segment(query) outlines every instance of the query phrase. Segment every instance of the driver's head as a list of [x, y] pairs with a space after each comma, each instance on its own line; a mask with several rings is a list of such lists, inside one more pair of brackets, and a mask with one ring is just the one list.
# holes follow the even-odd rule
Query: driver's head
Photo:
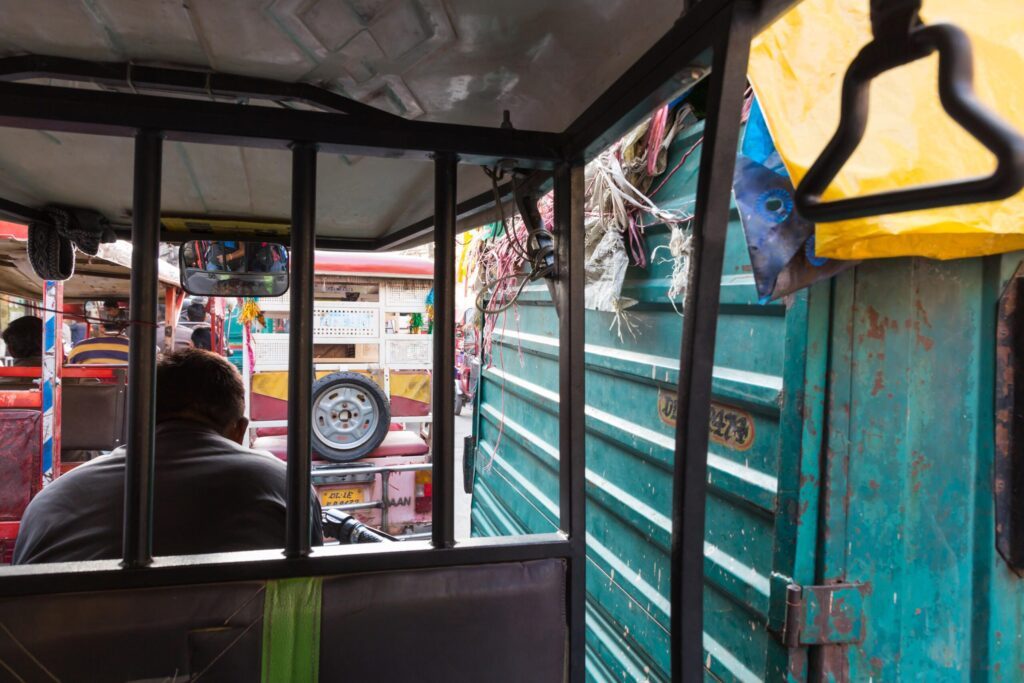
[[186, 316], [189, 322], [201, 322], [205, 321], [206, 315], [206, 307], [202, 302], [192, 301], [186, 309]]
[[115, 320], [111, 321], [106, 321], [101, 324], [101, 328], [104, 334], [111, 335], [121, 335], [127, 328], [129, 323], [119, 320]]
[[211, 427], [222, 435], [242, 444], [249, 421], [244, 417], [245, 399], [242, 378], [232, 364], [217, 354], [193, 348], [188, 348], [164, 355], [157, 364], [156, 417], [157, 423], [169, 420], [181, 419], [199, 422]]
[[42, 354], [42, 319], [32, 316], [24, 316], [11, 322], [1, 335], [10, 356], [16, 359], [34, 358]]

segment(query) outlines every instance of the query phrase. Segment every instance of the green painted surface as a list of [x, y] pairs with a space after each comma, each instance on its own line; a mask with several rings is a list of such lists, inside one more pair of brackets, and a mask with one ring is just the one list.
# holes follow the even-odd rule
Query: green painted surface
[[[727, 240], [713, 384], [714, 401], [752, 417], [756, 437], [746, 450], [712, 442], [709, 448], [709, 491], [705, 555], [705, 664], [711, 680], [1024, 681], [1024, 580], [1009, 570], [995, 549], [993, 499], [995, 310], [1001, 290], [1024, 257], [1021, 253], [944, 262], [902, 258], [870, 262], [775, 305], [757, 306], [742, 231], [734, 215]], [[588, 543], [587, 670], [590, 681], [667, 680], [669, 657], [669, 523], [674, 431], [658, 416], [658, 392], [675, 390], [682, 320], [665, 299], [669, 264], [656, 263], [646, 270], [630, 269], [624, 293], [640, 301], [633, 310], [638, 335], [619, 341], [608, 314], [588, 311], [586, 320], [587, 488]], [[558, 512], [557, 321], [545, 290], [538, 289], [499, 325], [500, 362], [483, 373], [473, 526], [476, 536], [553, 531]], [[822, 602], [808, 607], [821, 626], [807, 642], [848, 641], [840, 645], [813, 644], [787, 648], [782, 643], [787, 587], [839, 583], [864, 584], [857, 596], [831, 616]], [[697, 163], [694, 157], [657, 197], [668, 208], [691, 205]], [[649, 227], [647, 253], [668, 240], [664, 226]], [[859, 624], [857, 638], [834, 627], [845, 619]]]
[[[629, 312], [637, 334], [618, 336], [611, 313], [586, 312], [587, 529], [588, 533], [587, 673], [591, 681], [667, 680], [669, 668], [670, 519], [675, 428], [659, 415], [659, 396], [676, 391], [682, 319], [667, 298], [671, 268], [661, 249], [648, 269], [630, 268], [623, 294], [639, 301]], [[799, 295], [787, 304], [758, 305], [740, 224], [734, 213], [729, 230], [713, 384], [715, 401], [732, 415], [745, 417], [754, 426], [751, 444], [712, 443], [709, 450], [710, 488], [705, 559], [706, 582], [705, 641], [709, 671], [723, 681], [761, 680], [772, 661], [785, 665], [788, 654], [766, 629], [771, 601], [775, 527], [788, 521], [775, 519], [779, 451], [799, 453], [802, 434], [796, 408], [782, 391], [787, 358], [797, 358], [802, 373], [807, 324], [807, 295]], [[473, 519], [474, 535], [537, 533], [555, 530], [558, 516], [557, 319], [545, 287], [527, 290], [517, 313], [498, 320], [493, 366], [482, 373]], [[700, 155], [694, 153], [656, 197], [665, 208], [691, 208]], [[646, 231], [647, 254], [668, 243], [668, 228], [652, 224]], [[701, 135], [699, 129], [675, 142], [668, 167]]]
[[244, 341], [244, 327], [239, 321], [238, 317], [241, 311], [241, 306], [236, 305], [232, 310], [230, 315], [225, 319], [225, 341], [232, 353], [228, 356], [228, 360], [242, 373], [243, 367], [245, 350]]
[[319, 677], [320, 639], [322, 595], [322, 577], [267, 581], [263, 622], [262, 683], [293, 683], [318, 681]]
[[1024, 587], [995, 551], [993, 507], [993, 385], [996, 303], [1005, 280], [1022, 259], [1016, 255], [946, 262], [901, 259], [867, 264], [835, 281], [831, 339], [828, 446], [825, 459], [824, 518], [817, 569], [819, 580], [837, 579], [870, 583], [864, 602], [865, 641], [847, 649], [850, 680], [1018, 681], [1024, 679]]

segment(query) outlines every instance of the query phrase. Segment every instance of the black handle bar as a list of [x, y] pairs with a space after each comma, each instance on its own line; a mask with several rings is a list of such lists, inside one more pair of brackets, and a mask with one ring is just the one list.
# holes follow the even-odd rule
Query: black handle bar
[[[851, 64], [845, 76], [842, 89], [839, 127], [831, 140], [800, 183], [795, 194], [795, 203], [802, 217], [814, 222], [827, 222], [946, 206], [993, 201], [1012, 196], [1024, 188], [1024, 136], [977, 101], [973, 89], [973, 66], [970, 40], [962, 30], [949, 24], [921, 25], [917, 16], [920, 0], [872, 0], [874, 40], [863, 48]], [[996, 156], [997, 166], [991, 176], [923, 186], [827, 202], [821, 202], [821, 196], [860, 143], [867, 124], [870, 82], [883, 72], [928, 56], [936, 50], [939, 54], [939, 96], [946, 113]]]

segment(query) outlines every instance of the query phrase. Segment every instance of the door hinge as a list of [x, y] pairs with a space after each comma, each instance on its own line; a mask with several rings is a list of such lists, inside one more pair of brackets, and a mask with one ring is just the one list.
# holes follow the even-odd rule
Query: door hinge
[[783, 643], [790, 648], [811, 645], [843, 644], [860, 642], [864, 638], [863, 596], [867, 585], [858, 583], [840, 583], [842, 584], [801, 586], [794, 584], [787, 585], [785, 619], [782, 634]]

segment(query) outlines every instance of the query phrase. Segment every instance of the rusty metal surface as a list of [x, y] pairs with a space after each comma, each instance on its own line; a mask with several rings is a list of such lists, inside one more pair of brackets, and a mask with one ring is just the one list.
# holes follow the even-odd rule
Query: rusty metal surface
[[870, 589], [864, 584], [837, 584], [813, 586], [800, 586], [792, 584], [787, 589], [787, 612], [784, 640], [789, 648], [804, 645], [828, 645], [858, 642], [863, 639], [865, 627], [862, 617], [863, 594]]
[[871, 582], [864, 598], [865, 637], [860, 643], [822, 648], [816, 671], [839, 680], [1017, 681], [1024, 675], [1024, 642], [1020, 637], [1024, 615], [1024, 585], [996, 551], [993, 490], [996, 477], [994, 392], [997, 346], [995, 337], [998, 298], [1022, 259], [1020, 254], [942, 262], [923, 259], [889, 259], [865, 264], [838, 277], [834, 287], [828, 394], [828, 441], [823, 464], [822, 508], [816, 583]]
[[997, 547], [1001, 556], [1018, 573], [1024, 571], [1024, 495], [1024, 464], [1021, 460], [1024, 446], [1024, 381], [1020, 381], [1019, 374], [1024, 368], [1024, 328], [1024, 317], [1017, 311], [1024, 289], [1024, 266], [1022, 266], [1006, 286], [998, 303], [996, 336], [994, 493]]

